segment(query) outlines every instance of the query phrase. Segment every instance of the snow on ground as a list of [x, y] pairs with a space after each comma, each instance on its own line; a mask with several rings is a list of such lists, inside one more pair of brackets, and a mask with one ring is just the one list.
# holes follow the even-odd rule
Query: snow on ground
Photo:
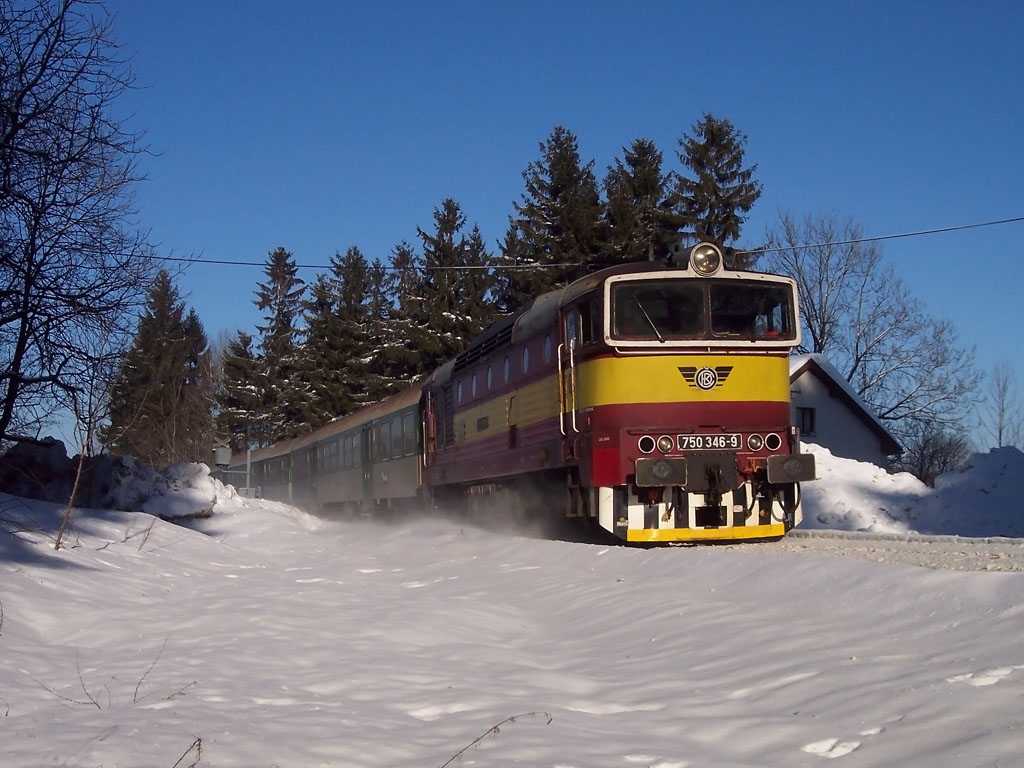
[[[595, 766], [820, 766], [825, 758], [846, 766], [1024, 766], [1024, 573], [955, 572], [836, 558], [779, 556], [774, 546], [632, 549], [540, 540], [488, 532], [433, 518], [388, 523], [326, 521], [280, 504], [241, 500], [195, 469], [188, 480], [202, 499], [215, 498], [214, 515], [178, 526], [141, 512], [75, 510], [66, 548], [52, 549], [62, 507], [0, 494], [0, 755], [4, 766], [439, 766], [508, 716], [522, 715], [459, 756], [459, 766]], [[1020, 510], [1009, 504], [1009, 488], [1024, 476], [1024, 456], [1005, 449], [974, 458], [966, 470], [944, 478], [935, 492], [875, 469], [819, 453], [819, 484], [807, 484], [805, 500], [811, 527], [1020, 536]]]

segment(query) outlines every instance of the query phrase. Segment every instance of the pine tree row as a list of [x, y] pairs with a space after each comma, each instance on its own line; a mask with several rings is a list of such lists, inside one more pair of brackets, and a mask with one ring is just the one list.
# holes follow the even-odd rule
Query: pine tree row
[[[760, 186], [752, 178], [755, 167], [743, 168], [744, 136], [728, 122], [706, 114], [679, 143], [678, 157], [688, 174], [663, 170], [663, 155], [650, 140], [637, 139], [607, 171], [601, 196], [591, 162], [581, 162], [576, 136], [557, 126], [523, 173], [525, 188], [497, 254], [490, 254], [477, 227], [469, 229], [459, 203], [447, 198], [433, 213], [433, 228], [418, 231], [419, 251], [405, 241], [394, 247], [387, 264], [369, 259], [355, 246], [331, 259], [328, 272], [307, 285], [299, 276], [294, 256], [281, 246], [270, 253], [254, 304], [265, 314], [256, 336], [240, 331], [221, 353], [215, 433], [236, 451], [294, 437], [383, 398], [456, 356], [478, 332], [539, 294], [567, 282], [582, 262], [657, 259], [681, 238], [710, 239], [724, 245], [737, 240], [744, 215], [760, 195]], [[147, 350], [157, 350], [145, 336], [161, 301], [175, 303], [169, 280], [151, 295], [152, 319], [140, 321], [136, 344], [122, 368], [106, 445], [138, 454], [142, 446], [134, 435], [142, 412], [148, 421], [170, 418], [166, 408], [150, 415], [144, 392], [158, 382], [167, 396], [185, 385], [140, 376]], [[213, 409], [212, 389], [205, 390], [208, 418]], [[151, 452], [155, 465], [165, 454]], [[213, 443], [206, 433], [205, 451]]]

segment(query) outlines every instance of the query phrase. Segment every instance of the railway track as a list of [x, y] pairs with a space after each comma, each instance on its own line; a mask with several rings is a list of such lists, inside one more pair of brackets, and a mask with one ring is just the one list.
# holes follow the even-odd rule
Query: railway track
[[936, 569], [997, 572], [1024, 571], [1024, 539], [995, 537], [975, 538], [956, 536], [929, 536], [812, 530], [794, 530], [780, 541], [769, 544], [730, 544], [727, 548], [741, 550], [750, 549], [767, 555], [843, 557], [882, 563], [908, 565]]

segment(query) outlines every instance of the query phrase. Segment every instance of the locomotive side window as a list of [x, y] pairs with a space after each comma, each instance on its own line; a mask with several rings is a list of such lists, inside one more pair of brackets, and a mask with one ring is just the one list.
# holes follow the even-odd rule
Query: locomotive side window
[[544, 359], [545, 363], [550, 363], [552, 357], [553, 351], [553, 343], [551, 334], [547, 334], [545, 338], [544, 345]]
[[583, 301], [566, 315], [566, 343], [570, 345], [574, 339], [577, 348], [597, 342], [602, 337], [600, 308], [602, 303], [599, 297], [592, 297]]
[[585, 345], [593, 343], [599, 340], [601, 336], [600, 315], [600, 300], [595, 297], [583, 303], [579, 306], [580, 317], [579, 324], [579, 336], [581, 345]]
[[566, 344], [571, 347], [580, 345], [580, 316], [578, 310], [574, 308], [567, 313], [565, 317], [565, 330]]
[[523, 349], [522, 364], [522, 372], [525, 376], [529, 372], [530, 354], [528, 345]]

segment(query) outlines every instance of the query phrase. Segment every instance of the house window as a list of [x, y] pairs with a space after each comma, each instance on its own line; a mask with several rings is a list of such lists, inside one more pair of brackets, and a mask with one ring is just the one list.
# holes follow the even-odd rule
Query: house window
[[815, 408], [805, 407], [797, 407], [797, 425], [802, 435], [814, 436], [816, 429]]

